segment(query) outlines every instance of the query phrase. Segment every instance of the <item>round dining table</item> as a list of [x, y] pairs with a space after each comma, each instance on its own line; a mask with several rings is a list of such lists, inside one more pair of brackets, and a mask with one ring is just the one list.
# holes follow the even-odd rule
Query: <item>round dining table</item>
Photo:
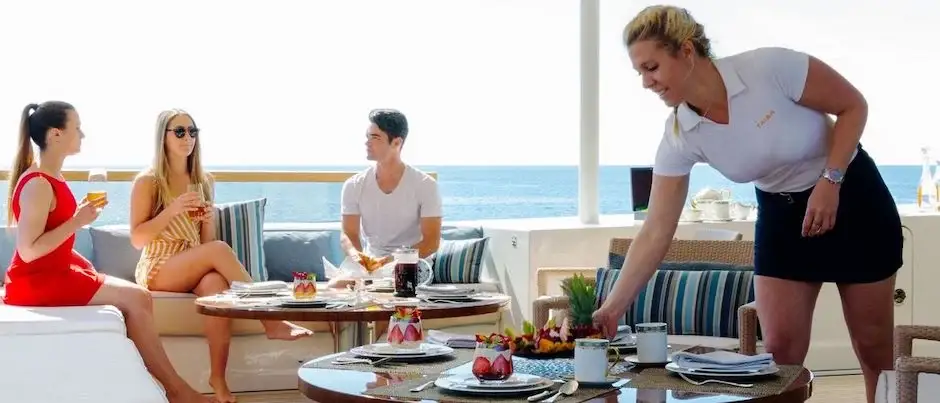
[[[195, 302], [197, 312], [203, 315], [240, 319], [297, 321], [302, 322], [352, 322], [357, 326], [355, 345], [358, 346], [370, 343], [368, 333], [368, 322], [388, 321], [390, 316], [396, 311], [394, 306], [377, 303], [355, 308], [330, 309], [326, 308], [305, 308], [285, 307], [264, 303], [264, 299], [258, 299], [258, 303], [245, 303], [251, 299], [237, 298], [221, 294], [220, 295], [197, 298]], [[454, 318], [488, 314], [498, 312], [510, 303], [511, 298], [503, 294], [489, 293], [476, 301], [468, 303], [446, 303], [430, 304], [422, 303], [416, 304], [422, 310], [422, 319]], [[391, 294], [368, 293], [380, 299], [392, 299]]]
[[[316, 402], [346, 403], [409, 402], [427, 402], [428, 400], [397, 398], [384, 398], [368, 394], [370, 390], [420, 378], [424, 378], [431, 382], [438, 375], [427, 375], [375, 372], [322, 368], [309, 368], [305, 366], [298, 370], [299, 387], [304, 396]], [[629, 382], [620, 388], [586, 401], [592, 403], [718, 403], [744, 402], [777, 403], [802, 403], [808, 400], [812, 393], [812, 385], [815, 375], [809, 370], [804, 368], [786, 390], [778, 394], [763, 396], [702, 393], [656, 389], [639, 389], [631, 388]], [[470, 363], [451, 369], [450, 373], [471, 375]], [[454, 403], [461, 402], [460, 396], [454, 394], [453, 399], [437, 400], [441, 403]], [[319, 358], [313, 361], [332, 360], [344, 354], [340, 353]]]

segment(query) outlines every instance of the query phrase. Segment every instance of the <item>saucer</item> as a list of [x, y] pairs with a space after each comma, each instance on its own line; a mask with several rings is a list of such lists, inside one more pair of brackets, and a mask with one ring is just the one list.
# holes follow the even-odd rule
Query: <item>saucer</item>
[[[606, 379], [605, 381], [599, 382], [594, 382], [578, 381], [579, 386], [587, 387], [592, 388], [605, 388], [612, 387], [613, 383], [627, 379], [610, 375]], [[574, 380], [574, 376], [570, 375], [565, 375], [561, 378], [566, 381]]]
[[671, 358], [667, 358], [665, 362], [645, 362], [639, 361], [636, 356], [630, 356], [625, 359], [625, 361], [635, 365], [639, 368], [646, 368], [663, 367], [672, 362]]

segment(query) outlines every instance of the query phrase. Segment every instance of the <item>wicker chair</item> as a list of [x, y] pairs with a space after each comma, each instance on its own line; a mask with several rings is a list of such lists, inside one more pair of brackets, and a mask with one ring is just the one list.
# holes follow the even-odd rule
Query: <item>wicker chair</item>
[[[666, 262], [703, 262], [726, 263], [741, 265], [753, 265], [753, 241], [687, 240], [673, 240], [664, 260]], [[740, 306], [737, 311], [738, 317], [738, 349], [741, 354], [754, 355], [757, 351], [757, 312], [753, 302]], [[547, 322], [552, 311], [561, 316], [567, 316], [568, 296], [540, 296], [533, 302], [533, 325], [542, 326]], [[610, 254], [625, 256], [633, 239], [625, 239], [613, 238], [610, 243]], [[579, 273], [588, 278], [595, 278], [597, 269], [589, 268], [565, 270], [565, 275]], [[553, 273], [559, 273], [558, 269], [552, 269]]]
[[884, 371], [879, 378], [878, 386], [876, 394], [876, 403], [920, 403], [936, 401], [940, 393], [940, 358], [912, 356], [913, 340], [917, 339], [935, 341], [940, 341], [940, 326], [925, 326], [899, 325], [895, 328], [894, 352], [895, 364], [895, 371]]

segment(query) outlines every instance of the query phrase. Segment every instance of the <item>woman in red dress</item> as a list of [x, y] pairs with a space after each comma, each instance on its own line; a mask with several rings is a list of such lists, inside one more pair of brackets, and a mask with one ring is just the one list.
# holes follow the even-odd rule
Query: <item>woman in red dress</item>
[[[9, 305], [46, 306], [114, 305], [121, 310], [125, 318], [128, 336], [135, 344], [147, 368], [164, 387], [171, 403], [205, 403], [211, 401], [187, 384], [173, 368], [163, 348], [153, 321], [151, 296], [147, 290], [133, 283], [96, 272], [88, 260], [72, 249], [76, 231], [94, 221], [107, 203], [106, 198], [77, 203], [61, 172], [65, 157], [79, 152], [83, 136], [78, 114], [69, 103], [50, 101], [40, 105], [30, 104], [23, 111], [17, 153], [10, 176], [8, 222], [16, 228], [16, 250], [6, 274], [4, 302]], [[34, 161], [31, 141], [41, 150], [38, 165]]]

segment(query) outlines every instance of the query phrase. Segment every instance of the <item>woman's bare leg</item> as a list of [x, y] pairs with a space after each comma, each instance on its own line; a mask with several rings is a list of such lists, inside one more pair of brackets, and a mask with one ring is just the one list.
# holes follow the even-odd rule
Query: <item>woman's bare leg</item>
[[842, 302], [844, 315], [851, 339], [862, 370], [866, 389], [867, 401], [871, 403], [875, 401], [875, 391], [879, 375], [884, 370], [893, 369], [893, 348], [894, 310], [893, 295], [895, 287], [895, 275], [881, 282], [858, 284], [838, 284]]
[[[213, 388], [216, 400], [220, 403], [235, 403], [236, 399], [229, 389], [226, 379], [226, 371], [229, 353], [231, 334], [231, 319], [229, 318], [206, 315], [204, 332], [207, 338], [210, 360], [210, 369], [209, 384]], [[215, 271], [211, 271], [203, 277], [192, 291], [198, 296], [206, 296], [218, 294], [229, 288], [229, 284], [223, 276]]]
[[[175, 292], [191, 292], [206, 274], [214, 271], [223, 276], [229, 285], [234, 281], [252, 282], [251, 277], [238, 260], [231, 248], [225, 243], [221, 241], [212, 241], [182, 252], [172, 257], [165, 262], [151, 281], [150, 288], [156, 290]], [[268, 338], [282, 340], [292, 340], [311, 335], [312, 331], [285, 321], [262, 321]]]
[[92, 298], [88, 305], [114, 305], [124, 314], [129, 338], [134, 342], [149, 372], [163, 385], [170, 403], [206, 403], [212, 401], [200, 394], [183, 380], [173, 367], [164, 350], [154, 323], [152, 299], [150, 293], [145, 289], [136, 284], [115, 277], [107, 276], [105, 282]]
[[810, 340], [813, 315], [817, 298], [821, 287], [821, 283], [811, 283], [761, 276], [755, 276], [756, 305], [763, 336], [765, 349], [774, 355], [775, 362], [779, 364], [802, 365], [808, 352]]

